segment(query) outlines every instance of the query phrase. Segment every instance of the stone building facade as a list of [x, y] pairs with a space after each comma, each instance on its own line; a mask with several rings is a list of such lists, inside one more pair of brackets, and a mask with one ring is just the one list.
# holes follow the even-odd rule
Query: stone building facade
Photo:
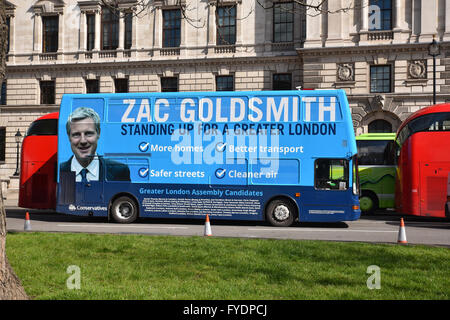
[[[262, 90], [307, 88], [330, 89], [341, 88], [346, 90], [352, 111], [356, 134], [375, 130], [394, 131], [409, 114], [432, 103], [433, 83], [433, 59], [427, 52], [433, 37], [440, 44], [440, 53], [435, 59], [437, 103], [450, 101], [450, 0], [329, 0], [321, 13], [312, 9], [308, 10], [288, 0], [263, 0], [259, 1], [237, 0], [181, 0], [184, 10], [180, 10], [176, 0], [153, 0], [148, 8], [138, 15], [117, 16], [108, 13], [99, 0], [7, 0], [6, 4], [9, 27], [9, 46], [6, 79], [2, 86], [2, 101], [0, 108], [0, 172], [3, 189], [12, 190], [16, 165], [16, 145], [14, 137], [18, 129], [24, 135], [31, 121], [43, 114], [58, 110], [58, 105], [64, 93], [171, 91]], [[125, 8], [135, 4], [136, 0], [123, 0], [120, 5]], [[318, 0], [309, 0], [313, 5]]]

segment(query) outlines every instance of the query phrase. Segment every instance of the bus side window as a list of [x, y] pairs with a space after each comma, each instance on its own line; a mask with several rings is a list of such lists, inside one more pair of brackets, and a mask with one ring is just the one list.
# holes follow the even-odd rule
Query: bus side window
[[105, 181], [130, 181], [130, 169], [126, 163], [126, 159], [121, 159], [123, 158], [117, 159], [108, 158], [104, 158], [99, 161], [101, 162], [100, 166], [105, 166], [104, 171], [105, 169]]
[[315, 163], [315, 188], [320, 189], [343, 190], [348, 189], [349, 181], [349, 176], [348, 161], [340, 159], [318, 159]]

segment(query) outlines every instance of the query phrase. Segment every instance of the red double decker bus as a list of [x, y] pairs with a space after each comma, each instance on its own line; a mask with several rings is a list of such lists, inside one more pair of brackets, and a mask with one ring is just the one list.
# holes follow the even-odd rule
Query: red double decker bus
[[439, 217], [445, 217], [445, 207], [447, 200], [447, 181], [450, 170], [450, 103], [445, 103], [424, 108], [414, 113], [404, 121], [398, 130], [396, 138], [397, 146], [397, 170], [395, 199], [397, 212], [408, 215]]
[[57, 155], [57, 133], [59, 112], [55, 112], [43, 116], [35, 120], [30, 126], [23, 141], [22, 147], [21, 158], [19, 198], [18, 207], [40, 209], [55, 209], [56, 203], [56, 177]]

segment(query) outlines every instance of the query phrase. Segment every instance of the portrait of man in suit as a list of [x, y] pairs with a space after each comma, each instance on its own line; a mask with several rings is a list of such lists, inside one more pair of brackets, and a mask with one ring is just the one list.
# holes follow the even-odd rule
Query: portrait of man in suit
[[120, 162], [105, 158], [97, 154], [97, 146], [100, 135], [100, 118], [97, 112], [91, 108], [85, 107], [79, 107], [72, 112], [67, 121], [66, 128], [73, 154], [66, 162], [61, 163], [60, 168], [61, 172], [75, 172], [75, 182], [102, 181], [130, 181], [130, 172], [128, 166]]

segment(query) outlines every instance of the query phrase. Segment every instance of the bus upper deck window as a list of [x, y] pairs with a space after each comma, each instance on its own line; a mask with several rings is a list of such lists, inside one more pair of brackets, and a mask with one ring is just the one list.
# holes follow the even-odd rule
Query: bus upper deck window
[[33, 122], [30, 126], [27, 132], [27, 136], [40, 135], [57, 135], [58, 120], [56, 119], [41, 119], [43, 120], [38, 120]]
[[315, 163], [315, 188], [319, 189], [342, 190], [347, 190], [349, 185], [349, 165], [348, 160], [340, 159], [318, 159]]

